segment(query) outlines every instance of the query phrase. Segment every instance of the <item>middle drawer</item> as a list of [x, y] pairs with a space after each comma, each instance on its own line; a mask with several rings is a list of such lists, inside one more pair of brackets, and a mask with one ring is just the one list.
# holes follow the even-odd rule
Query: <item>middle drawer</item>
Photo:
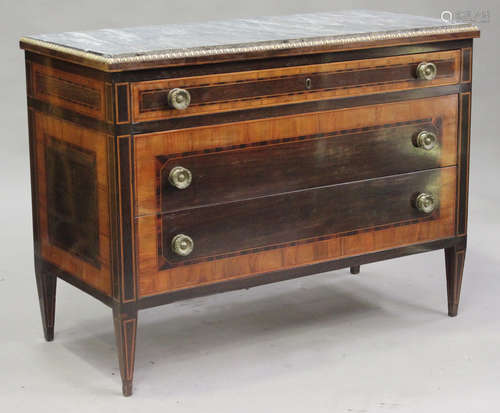
[[449, 96], [361, 107], [293, 116], [135, 136], [135, 165], [138, 215], [168, 212], [259, 197], [340, 183], [453, 165], [456, 161], [457, 96]]

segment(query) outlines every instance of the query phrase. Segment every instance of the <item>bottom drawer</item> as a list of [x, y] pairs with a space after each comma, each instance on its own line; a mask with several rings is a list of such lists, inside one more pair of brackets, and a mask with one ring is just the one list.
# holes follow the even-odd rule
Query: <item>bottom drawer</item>
[[[330, 259], [450, 236], [455, 233], [455, 166], [362, 181], [323, 187], [255, 199], [187, 210], [155, 217], [138, 218], [140, 285], [142, 295], [196, 285]], [[434, 210], [425, 212], [425, 202], [420, 203], [418, 210], [416, 201], [419, 194], [430, 194], [434, 201]], [[187, 236], [184, 243], [177, 243], [177, 253], [171, 241], [181, 234]], [[192, 253], [185, 256], [178, 253], [188, 253], [190, 239], [193, 243]]]
[[[161, 253], [166, 265], [176, 265], [183, 262], [251, 252], [285, 245], [291, 242], [310, 242], [328, 236], [386, 225], [398, 225], [416, 220], [433, 219], [439, 217], [440, 182], [440, 169], [406, 174], [351, 183], [335, 185], [213, 206], [192, 209], [163, 215], [161, 219]], [[432, 200], [434, 205], [431, 213], [418, 210], [415, 202], [419, 193], [429, 194], [428, 201]], [[172, 243], [176, 236], [179, 241], [185, 240], [182, 246], [177, 240], [177, 253]]]

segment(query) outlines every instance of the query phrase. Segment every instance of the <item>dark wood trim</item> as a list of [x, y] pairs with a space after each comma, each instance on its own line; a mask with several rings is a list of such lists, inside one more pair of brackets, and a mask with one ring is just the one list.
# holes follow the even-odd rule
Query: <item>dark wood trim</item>
[[119, 302], [121, 295], [121, 262], [120, 231], [119, 200], [118, 174], [117, 165], [117, 156], [118, 152], [117, 148], [116, 137], [109, 135], [107, 145], [108, 171], [109, 199], [108, 203], [109, 207], [110, 233], [110, 266], [112, 286], [112, 295], [115, 300]]
[[129, 83], [120, 83], [115, 85], [115, 90], [116, 112], [116, 124], [130, 123], [130, 90]]
[[360, 106], [434, 97], [462, 93], [470, 91], [470, 83], [416, 89], [386, 93], [381, 93], [351, 97], [276, 106], [203, 115], [146, 122], [128, 125], [117, 125], [118, 134], [139, 134], [206, 126], [268, 118], [287, 116]]
[[165, 79], [237, 72], [277, 68], [330, 63], [334, 62], [376, 58], [442, 51], [461, 49], [472, 45], [472, 39], [465, 39], [452, 41], [385, 47], [325, 53], [307, 54], [302, 55], [237, 61], [222, 63], [211, 63], [203, 65], [191, 65], [180, 67], [173, 67], [126, 71], [113, 73], [113, 79], [117, 82], [130, 82]]
[[458, 129], [459, 133], [458, 144], [457, 193], [457, 235], [464, 235], [467, 231], [468, 192], [469, 168], [470, 127], [471, 92], [459, 94], [459, 122]]
[[34, 245], [34, 250], [35, 256], [40, 254], [40, 247], [39, 216], [38, 185], [38, 168], [37, 163], [35, 130], [36, 126], [36, 118], [33, 109], [28, 108], [28, 123], [29, 141], [30, 163], [31, 192], [32, 208], [32, 221]]
[[110, 307], [111, 307], [113, 302], [112, 298], [101, 291], [89, 285], [73, 275], [61, 269], [55, 265], [47, 261], [40, 257], [36, 257], [36, 262], [40, 267], [42, 272], [46, 272], [54, 275], [70, 284], [93, 297]]
[[32, 62], [26, 59], [25, 61], [26, 81], [26, 88], [27, 96], [31, 98], [34, 94], [32, 76]]
[[115, 121], [114, 101], [115, 103], [114, 95], [114, 91], [113, 84], [111, 83], [106, 82], [105, 85], [105, 111], [106, 115], [105, 117], [107, 122], [110, 123], [114, 123]]
[[114, 130], [113, 124], [90, 117], [62, 107], [50, 104], [34, 98], [28, 98], [28, 106], [37, 110], [38, 111], [48, 115], [72, 122], [83, 127], [103, 132], [109, 134], [113, 134]]
[[462, 49], [462, 59], [461, 80], [463, 82], [471, 82], [472, 80], [472, 45], [471, 43], [470, 47], [466, 47]]
[[135, 258], [135, 237], [134, 218], [135, 214], [134, 207], [134, 195], [133, 184], [134, 180], [133, 161], [133, 145], [131, 135], [117, 136], [117, 147], [118, 151], [117, 158], [118, 183], [119, 193], [120, 228], [121, 268], [121, 301], [126, 302], [135, 301], [137, 290]]
[[144, 309], [178, 301], [198, 297], [210, 295], [228, 291], [251, 288], [257, 286], [320, 273], [366, 264], [383, 260], [415, 254], [456, 246], [462, 246], [465, 242], [465, 237], [454, 237], [418, 244], [381, 251], [373, 253], [346, 258], [299, 267], [293, 269], [283, 270], [236, 279], [193, 288], [180, 290], [152, 296], [143, 297], [139, 299], [137, 304], [139, 309]]

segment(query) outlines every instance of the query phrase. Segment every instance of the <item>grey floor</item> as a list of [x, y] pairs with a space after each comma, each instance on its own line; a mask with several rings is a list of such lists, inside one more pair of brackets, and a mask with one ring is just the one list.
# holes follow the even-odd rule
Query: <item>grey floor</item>
[[[0, 38], [0, 44], [6, 52], [1, 68], [3, 85], [0, 107], [2, 134], [0, 165], [0, 411], [20, 413], [37, 411], [68, 412], [158, 411], [179, 412], [386, 412], [498, 412], [500, 403], [500, 281], [498, 271], [500, 262], [499, 177], [500, 142], [494, 125], [498, 125], [498, 93], [493, 86], [498, 70], [498, 23], [482, 25], [482, 36], [475, 47], [469, 240], [459, 317], [447, 318], [443, 253], [435, 252], [364, 266], [358, 276], [350, 275], [348, 269], [267, 286], [187, 301], [140, 313], [134, 397], [122, 398], [110, 310], [61, 281], [58, 286], [55, 342], [47, 343], [43, 340], [33, 272], [25, 97], [22, 55], [15, 47], [18, 36], [26, 33], [140, 24], [174, 22], [173, 16], [189, 21], [219, 17], [234, 17], [372, 6], [367, 2], [318, 2], [298, 7], [298, 2], [272, 4], [258, 0], [245, 4], [246, 9], [227, 8], [226, 15], [201, 4], [199, 10], [180, 2], [166, 19], [157, 14], [161, 1], [137, 15], [139, 9], [124, 0], [112, 3], [90, 0], [85, 12], [68, 1], [60, 8], [55, 1], [33, 2], [18, 0], [0, 15], [10, 32]], [[448, 2], [435, 0], [424, 2], [426, 7], [401, 10], [433, 16]], [[399, 10], [400, 2], [383, 1], [386, 10]], [[493, 2], [475, 1], [473, 8], [497, 7]], [[456, 8], [469, 8], [472, 2], [459, 1]], [[99, 22], [91, 19], [99, 8]], [[229, 8], [232, 2], [217, 1]], [[197, 10], [194, 18], [187, 10]]]

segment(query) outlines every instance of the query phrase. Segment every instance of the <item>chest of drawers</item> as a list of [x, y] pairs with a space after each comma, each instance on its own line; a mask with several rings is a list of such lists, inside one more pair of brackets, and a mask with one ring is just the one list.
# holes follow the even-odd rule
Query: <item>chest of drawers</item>
[[31, 36], [20, 40], [26, 59], [36, 278], [46, 340], [53, 340], [56, 279], [61, 278], [112, 307], [124, 394], [131, 395], [138, 310], [194, 297], [258, 285], [343, 268], [357, 274], [361, 264], [439, 249], [445, 250], [449, 316], [457, 314], [466, 247], [472, 65], [472, 39], [479, 36], [478, 28], [465, 24], [447, 24], [435, 19], [380, 12], [352, 11], [185, 25]]

